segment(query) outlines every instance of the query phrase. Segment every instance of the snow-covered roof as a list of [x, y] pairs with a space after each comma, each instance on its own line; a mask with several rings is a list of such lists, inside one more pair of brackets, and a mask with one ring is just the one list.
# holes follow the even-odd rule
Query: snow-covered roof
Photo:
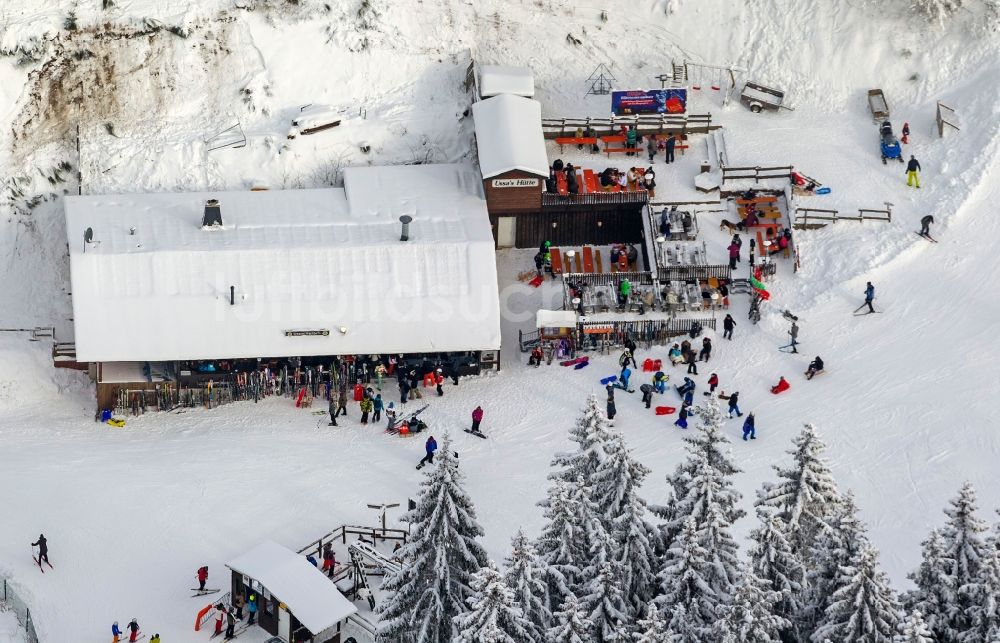
[[[140, 194], [66, 197], [65, 206], [70, 255], [76, 347], [78, 361], [147, 361], [278, 356], [456, 351], [496, 349], [500, 346], [499, 309], [494, 243], [479, 176], [470, 165], [436, 165], [346, 168], [344, 189]], [[219, 199], [223, 226], [217, 230], [200, 228], [206, 199]], [[400, 242], [401, 214], [413, 216], [408, 241]], [[84, 230], [93, 228], [93, 243], [84, 245]], [[235, 285], [235, 306], [230, 303], [230, 287]]]
[[549, 168], [541, 125], [541, 104], [534, 100], [514, 95], [505, 94], [474, 103], [473, 110], [480, 168], [484, 180], [514, 170], [520, 170], [547, 178]]
[[534, 80], [530, 68], [500, 65], [487, 65], [479, 68], [479, 85], [480, 95], [485, 98], [502, 94], [511, 94], [530, 98], [534, 96]]
[[568, 328], [575, 327], [577, 322], [576, 312], [569, 310], [561, 310], [557, 311], [540, 309], [536, 312], [536, 328]]
[[227, 563], [227, 567], [257, 581], [279, 601], [285, 604], [291, 613], [312, 633], [318, 635], [357, 612], [357, 608], [346, 598], [326, 576], [302, 556], [272, 541], [264, 541], [250, 551]]

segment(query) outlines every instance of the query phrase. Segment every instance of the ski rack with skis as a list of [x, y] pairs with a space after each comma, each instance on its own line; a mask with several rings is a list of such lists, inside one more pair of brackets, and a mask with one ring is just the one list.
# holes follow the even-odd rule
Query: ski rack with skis
[[[369, 573], [384, 575], [388, 572], [398, 572], [402, 567], [400, 563], [391, 560], [379, 552], [372, 546], [365, 542], [360, 540], [348, 546], [348, 550], [352, 563], [351, 567], [353, 584], [352, 591], [354, 600], [366, 599], [371, 609], [375, 608], [374, 595], [367, 578]], [[366, 561], [371, 563], [370, 569]]]

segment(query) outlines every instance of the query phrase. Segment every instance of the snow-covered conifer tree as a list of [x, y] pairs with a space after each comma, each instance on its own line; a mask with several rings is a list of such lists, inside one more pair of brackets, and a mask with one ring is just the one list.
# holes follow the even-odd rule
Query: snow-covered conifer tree
[[828, 640], [838, 643], [892, 643], [899, 621], [899, 607], [884, 572], [878, 566], [876, 550], [867, 543], [854, 557], [850, 566], [842, 567], [837, 589], [833, 595], [833, 600], [827, 608], [823, 619], [810, 639], [818, 643]]
[[795, 448], [788, 452], [793, 455], [793, 465], [788, 468], [774, 467], [782, 481], [775, 483], [766, 483], [758, 493], [757, 506], [772, 507], [779, 511], [779, 515], [787, 527], [787, 535], [793, 550], [808, 564], [804, 557], [808, 555], [819, 534], [830, 531], [832, 519], [840, 499], [832, 474], [823, 459], [824, 445], [812, 425], [807, 424], [802, 432], [793, 441]]
[[922, 544], [922, 560], [918, 568], [908, 576], [917, 587], [905, 595], [904, 601], [908, 608], [920, 614], [928, 629], [934, 632], [942, 632], [949, 618], [952, 603], [955, 599], [956, 591], [952, 574], [953, 562], [944, 555], [944, 542], [939, 529], [933, 529], [928, 537]]
[[946, 617], [933, 625], [931, 630], [939, 640], [947, 641], [961, 640], [964, 634], [973, 629], [971, 610], [982, 593], [978, 585], [982, 578], [982, 565], [989, 553], [984, 538], [987, 527], [976, 515], [976, 493], [971, 484], [965, 483], [957, 497], [950, 502], [951, 507], [945, 510], [948, 520], [941, 532], [943, 544], [943, 557], [950, 562], [951, 587], [955, 589], [947, 604], [948, 610]]
[[719, 640], [729, 643], [780, 643], [780, 632], [789, 630], [790, 625], [789, 621], [773, 612], [774, 606], [782, 597], [781, 593], [770, 589], [768, 582], [757, 577], [751, 572], [747, 572], [737, 587], [734, 595], [728, 604], [719, 607], [720, 617], [716, 624], [715, 630]]
[[545, 507], [546, 522], [535, 545], [540, 565], [545, 578], [548, 609], [553, 610], [561, 606], [572, 593], [581, 578], [584, 567], [590, 560], [583, 534], [583, 527], [580, 523], [580, 491], [575, 481], [555, 480], [549, 490], [547, 499], [539, 504]]
[[645, 618], [637, 620], [637, 631], [633, 636], [634, 643], [670, 643], [666, 633], [666, 624], [661, 616], [659, 611], [655, 605], [651, 603], [647, 606]]
[[662, 594], [655, 599], [668, 625], [668, 631], [674, 636], [693, 643], [711, 640], [711, 634], [720, 600], [708, 580], [711, 576], [709, 554], [700, 544], [694, 517], [688, 517], [681, 532], [665, 556], [664, 565], [658, 576], [662, 585]]
[[477, 538], [485, 534], [477, 521], [473, 504], [463, 488], [464, 477], [450, 447], [450, 436], [445, 434], [435, 465], [424, 477], [415, 509], [405, 514], [403, 519], [411, 524], [410, 540], [397, 552], [404, 562], [400, 572], [388, 574], [381, 586], [386, 595], [376, 611], [380, 621], [378, 640], [395, 643], [417, 641], [424, 643], [451, 641], [453, 617], [467, 610], [465, 601], [473, 593], [470, 584], [472, 576], [487, 563], [487, 556]]
[[578, 601], [574, 595], [569, 594], [558, 611], [554, 612], [554, 620], [556, 624], [547, 632], [546, 643], [590, 643], [592, 626], [581, 609]]
[[931, 632], [927, 627], [919, 611], [913, 610], [907, 615], [902, 624], [899, 631], [893, 640], [893, 643], [934, 643]]
[[800, 559], [792, 550], [785, 533], [785, 524], [770, 510], [758, 509], [757, 514], [761, 524], [751, 534], [750, 567], [754, 575], [766, 582], [770, 589], [780, 593], [772, 608], [774, 614], [794, 622], [802, 616], [804, 609], [805, 569]]
[[474, 593], [467, 601], [470, 610], [454, 617], [457, 634], [454, 640], [460, 643], [528, 643], [535, 641], [520, 607], [515, 602], [513, 591], [508, 587], [493, 560], [471, 578], [471, 587]]
[[731, 524], [746, 514], [739, 506], [741, 495], [733, 488], [732, 477], [740, 471], [730, 458], [731, 443], [721, 430], [723, 419], [718, 407], [714, 401], [698, 406], [699, 426], [694, 434], [684, 439], [687, 456], [667, 481], [671, 488], [670, 499], [666, 506], [651, 507], [652, 511], [665, 521], [660, 525], [658, 549], [661, 553], [666, 551], [682, 528], [687, 516], [694, 515], [699, 523], [704, 519], [704, 514], [699, 515], [698, 496], [689, 493], [693, 481], [699, 474], [703, 462], [707, 462], [721, 486], [715, 499], [727, 524]]
[[618, 565], [612, 561], [606, 561], [595, 571], [597, 572], [585, 586], [585, 591], [580, 600], [580, 609], [592, 626], [592, 642], [601, 643], [620, 640], [618, 636], [619, 628], [630, 621], [620, 584]]
[[962, 7], [962, 0], [912, 0], [912, 6], [915, 11], [925, 16], [932, 22], [939, 25], [944, 24], [957, 11]]
[[832, 530], [821, 532], [816, 539], [806, 557], [810, 562], [810, 567], [807, 572], [806, 612], [801, 616], [807, 628], [815, 625], [825, 618], [826, 609], [833, 601], [833, 594], [841, 584], [842, 568], [852, 565], [862, 548], [869, 544], [866, 527], [859, 519], [853, 493], [849, 492], [843, 496], [841, 503], [834, 510], [834, 515], [829, 521]]
[[530, 629], [533, 641], [544, 641], [544, 632], [551, 624], [551, 614], [548, 608], [545, 579], [543, 571], [532, 544], [520, 529], [512, 540], [512, 552], [506, 560], [505, 580], [513, 592], [514, 599], [522, 610]]
[[650, 537], [651, 528], [645, 519], [646, 503], [637, 493], [641, 484], [649, 472], [648, 468], [633, 459], [621, 434], [613, 431], [606, 444], [606, 457], [595, 474], [593, 486], [597, 513], [602, 518], [613, 543], [613, 559], [617, 564], [620, 574], [620, 585], [633, 616], [638, 614], [640, 608], [652, 595], [658, 561]]
[[992, 643], [1000, 643], [1000, 552], [997, 548], [997, 543], [991, 538], [987, 543], [987, 550], [975, 582], [965, 589], [971, 606], [968, 610], [968, 615], [971, 621], [971, 627], [959, 637], [960, 643], [977, 643], [981, 641]]
[[577, 444], [577, 450], [569, 453], [557, 453], [550, 464], [555, 470], [548, 475], [551, 480], [570, 480], [581, 479], [589, 484], [600, 463], [605, 457], [604, 445], [609, 437], [608, 422], [604, 411], [596, 395], [590, 395], [583, 413], [569, 433], [570, 440]]

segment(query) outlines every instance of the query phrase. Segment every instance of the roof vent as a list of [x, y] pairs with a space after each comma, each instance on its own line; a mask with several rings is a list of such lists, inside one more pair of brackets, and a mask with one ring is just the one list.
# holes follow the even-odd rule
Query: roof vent
[[402, 225], [400, 241], [408, 241], [409, 237], [409, 225], [413, 219], [410, 215], [404, 215], [398, 218]]
[[221, 211], [219, 201], [215, 199], [208, 199], [205, 205], [202, 226], [203, 228], [216, 227], [222, 227], [222, 222]]

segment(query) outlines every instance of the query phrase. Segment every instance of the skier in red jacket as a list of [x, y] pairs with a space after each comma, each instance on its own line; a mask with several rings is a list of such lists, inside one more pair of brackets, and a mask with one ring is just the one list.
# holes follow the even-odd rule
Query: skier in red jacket
[[480, 433], [480, 424], [483, 418], [483, 410], [481, 406], [477, 406], [472, 413], [472, 424], [471, 431], [475, 433]]
[[201, 566], [197, 571], [197, 578], [199, 585], [199, 591], [205, 590], [205, 586], [207, 581], [208, 575], [208, 566]]

